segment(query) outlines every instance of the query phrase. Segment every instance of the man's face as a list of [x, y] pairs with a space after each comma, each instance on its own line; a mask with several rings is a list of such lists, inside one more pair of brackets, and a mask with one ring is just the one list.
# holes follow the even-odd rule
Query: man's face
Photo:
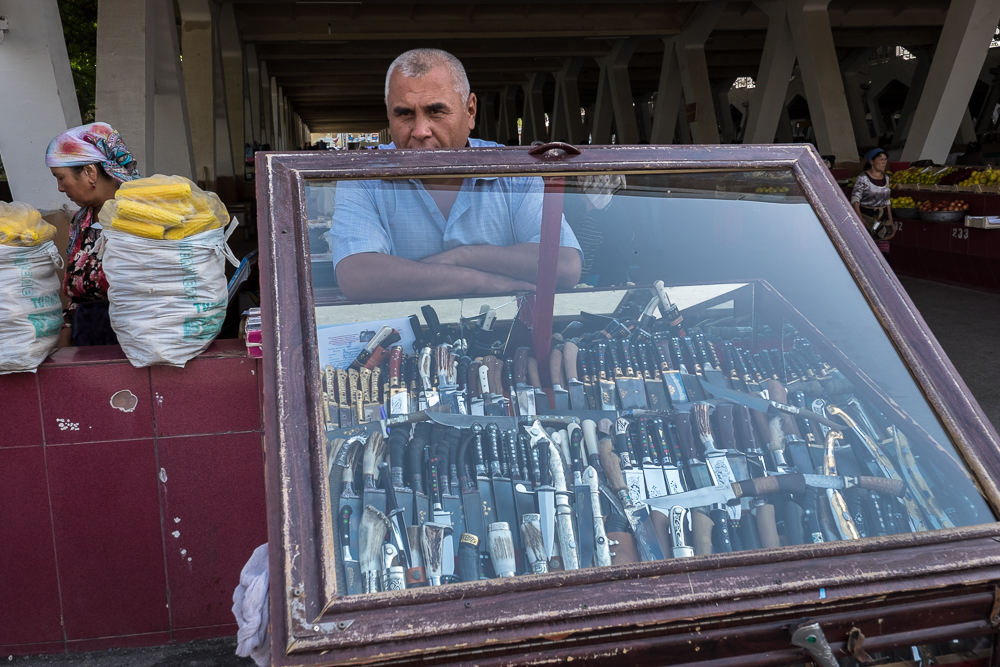
[[468, 100], [463, 100], [456, 90], [451, 74], [445, 66], [437, 66], [422, 77], [406, 77], [398, 69], [391, 75], [387, 103], [387, 110], [390, 133], [396, 148], [434, 148], [465, 147], [470, 131], [475, 127], [476, 97], [471, 93]]

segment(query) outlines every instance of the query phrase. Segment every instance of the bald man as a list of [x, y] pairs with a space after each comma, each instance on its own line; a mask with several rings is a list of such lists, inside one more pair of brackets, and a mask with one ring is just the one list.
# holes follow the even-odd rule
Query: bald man
[[[541, 177], [477, 177], [466, 179], [398, 179], [375, 181], [343, 181], [338, 183], [331, 237], [337, 280], [344, 295], [351, 300], [430, 298], [469, 294], [498, 294], [533, 290], [537, 272], [543, 193]], [[476, 101], [461, 63], [449, 53], [435, 49], [416, 49], [402, 54], [390, 66], [386, 76], [385, 101], [393, 143], [379, 148], [451, 148], [495, 146], [499, 144], [468, 138], [475, 125]], [[571, 288], [579, 280], [581, 268], [580, 246], [563, 218], [557, 272], [557, 288]]]

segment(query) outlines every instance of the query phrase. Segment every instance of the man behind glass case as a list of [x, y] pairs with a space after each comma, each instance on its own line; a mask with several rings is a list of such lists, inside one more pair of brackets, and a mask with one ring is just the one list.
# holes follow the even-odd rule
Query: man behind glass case
[[[341, 291], [351, 300], [428, 298], [467, 294], [494, 294], [534, 290], [537, 271], [543, 194], [541, 177], [476, 177], [469, 178], [344, 181], [338, 183], [331, 235], [336, 274]], [[475, 125], [477, 103], [460, 60], [438, 49], [415, 49], [402, 54], [389, 66], [384, 93], [393, 143], [379, 148], [420, 148], [424, 149], [499, 146], [493, 142], [468, 138]], [[557, 288], [571, 288], [579, 280], [581, 268], [580, 247], [570, 228], [563, 218], [557, 272]]]

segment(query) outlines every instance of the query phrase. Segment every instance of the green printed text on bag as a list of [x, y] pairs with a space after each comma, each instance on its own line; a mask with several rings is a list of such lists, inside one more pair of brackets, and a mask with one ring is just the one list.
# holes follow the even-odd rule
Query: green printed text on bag
[[214, 339], [221, 329], [222, 324], [225, 317], [225, 311], [204, 317], [185, 318], [183, 326], [184, 333], [183, 337], [185, 341], [194, 340], [210, 340]]
[[28, 313], [27, 317], [34, 327], [36, 339], [41, 338], [58, 335], [63, 325], [62, 309], [56, 309], [38, 313]]

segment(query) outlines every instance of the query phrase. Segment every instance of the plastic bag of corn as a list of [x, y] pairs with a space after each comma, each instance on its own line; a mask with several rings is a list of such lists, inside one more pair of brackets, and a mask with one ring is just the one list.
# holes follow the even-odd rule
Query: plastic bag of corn
[[179, 176], [154, 175], [150, 177], [126, 182], [121, 185], [114, 200], [106, 203], [98, 216], [103, 229], [113, 229], [144, 238], [155, 239], [178, 240], [225, 226], [229, 220], [228, 212], [217, 195], [203, 190], [186, 178]]
[[57, 271], [63, 264], [61, 256], [51, 239], [56, 229], [43, 221], [36, 210], [25, 204], [0, 202], [0, 282], [0, 375], [15, 372], [32, 372], [56, 349], [63, 322], [62, 307], [59, 294], [60, 282]]
[[[229, 231], [215, 228], [178, 239], [144, 237], [122, 229], [119, 225], [105, 226], [98, 244], [98, 252], [108, 284], [109, 313], [112, 327], [125, 354], [134, 366], [143, 367], [160, 364], [182, 367], [192, 358], [203, 352], [219, 333], [227, 310], [228, 298], [225, 263], [228, 259], [235, 267], [239, 264], [225, 242], [235, 225], [230, 225]], [[135, 220], [135, 224], [152, 224]]]
[[0, 201], [0, 244], [8, 246], [21, 247], [34, 247], [54, 239], [56, 228], [43, 220], [40, 213], [30, 205], [19, 202], [8, 203]]

